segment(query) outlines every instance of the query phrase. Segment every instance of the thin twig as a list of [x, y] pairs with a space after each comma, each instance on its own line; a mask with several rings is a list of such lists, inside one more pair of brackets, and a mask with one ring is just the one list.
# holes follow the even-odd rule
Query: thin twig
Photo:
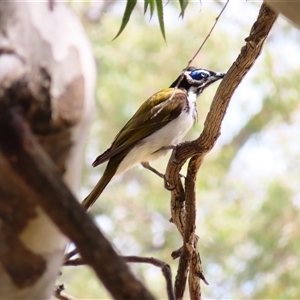
[[150, 257], [128, 256], [123, 256], [124, 260], [129, 263], [146, 263], [151, 264], [160, 268], [161, 268], [162, 273], [165, 278], [166, 282], [168, 299], [171, 300], [175, 300], [175, 297], [173, 289], [172, 280], [172, 274], [170, 266], [164, 262], [160, 260]]
[[227, 0], [227, 1], [217, 17], [216, 18], [214, 23], [206, 37], [194, 55], [189, 61], [185, 69], [185, 70], [190, 66], [193, 61], [197, 56], [203, 47], [210, 36], [216, 25], [219, 19], [223, 13], [227, 6], [229, 2], [229, 0]]
[[54, 295], [57, 299], [62, 300], [77, 300], [77, 298], [73, 297], [74, 296], [69, 295], [64, 292], [65, 288], [63, 284], [60, 285], [56, 286], [55, 285]]
[[[189, 60], [187, 65], [182, 71], [181, 77], [180, 78], [175, 88], [175, 90], [176, 90], [183, 79], [183, 72], [185, 72], [190, 66], [193, 61], [197, 56], [205, 44], [208, 39], [211, 35], [211, 34], [215, 27], [219, 19], [223, 13], [227, 6], [230, 0], [227, 0], [227, 1], [217, 17], [216, 18], [214, 23], [207, 35], [198, 49], [191, 59]], [[171, 100], [174, 94], [174, 92], [171, 97]]]
[[[168, 298], [168, 300], [175, 300], [175, 297], [173, 289], [172, 280], [172, 274], [170, 266], [166, 263], [162, 261], [152, 257], [129, 256], [128, 256], [122, 256], [123, 259], [128, 263], [145, 263], [153, 265], [157, 267], [161, 268], [162, 273], [165, 278], [166, 282], [166, 286]], [[75, 259], [65, 261], [63, 266], [77, 266], [86, 265], [86, 261], [80, 257]]]

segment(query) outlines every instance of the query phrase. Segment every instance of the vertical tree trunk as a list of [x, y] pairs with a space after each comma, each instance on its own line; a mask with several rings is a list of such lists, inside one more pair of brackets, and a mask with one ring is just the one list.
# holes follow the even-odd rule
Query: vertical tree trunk
[[[10, 2], [0, 1], [0, 139], [6, 143], [10, 143], [9, 132], [5, 131], [3, 126], [10, 116], [11, 109], [19, 109], [29, 124], [32, 132], [63, 175], [64, 179], [73, 192], [77, 190], [80, 180], [82, 152], [92, 114], [95, 83], [95, 65], [90, 45], [78, 20], [63, 4], [55, 3]], [[23, 180], [16, 176], [11, 167], [11, 163], [16, 163], [16, 157], [12, 156], [8, 159], [0, 153], [0, 294], [2, 299], [49, 299], [53, 292], [54, 284], [58, 274], [67, 240], [42, 210], [31, 198], [31, 191]]]

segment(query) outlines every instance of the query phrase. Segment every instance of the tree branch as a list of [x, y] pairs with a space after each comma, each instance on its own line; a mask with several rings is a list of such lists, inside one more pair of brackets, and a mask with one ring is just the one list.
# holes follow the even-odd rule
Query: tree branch
[[[122, 256], [123, 259], [128, 263], [146, 263], [151, 264], [157, 267], [161, 268], [162, 273], [165, 278], [166, 282], [166, 286], [168, 298], [168, 300], [175, 300], [175, 297], [172, 284], [172, 274], [170, 266], [164, 262], [155, 258], [151, 257], [129, 256]], [[78, 258], [77, 258], [65, 261], [64, 266], [77, 266], [86, 265], [86, 264], [85, 260], [80, 257]]]
[[64, 292], [65, 288], [64, 285], [59, 285], [55, 287], [54, 291], [54, 295], [57, 299], [62, 300], [78, 300], [72, 296], [69, 295]]
[[81, 255], [94, 270], [99, 278], [115, 299], [154, 299], [141, 283], [130, 271], [123, 259], [119, 257], [111, 245], [86, 213], [67, 187], [62, 179], [61, 175], [37, 142], [23, 116], [19, 106], [2, 110], [0, 121], [0, 154], [8, 163], [13, 174], [26, 184], [32, 193], [32, 201], [41, 206], [58, 228], [75, 243]]
[[[166, 179], [170, 185], [175, 187], [171, 192], [171, 208], [172, 220], [183, 238], [183, 249], [181, 253], [178, 270], [175, 283], [175, 289], [176, 299], [182, 299], [185, 288], [187, 276], [189, 269], [195, 266], [191, 265], [197, 255], [195, 229], [196, 207], [195, 200], [195, 184], [197, 173], [203, 161], [205, 156], [213, 147], [221, 132], [221, 125], [231, 98], [234, 92], [245, 76], [254, 64], [261, 52], [264, 43], [278, 15], [270, 9], [267, 5], [262, 4], [258, 17], [251, 29], [249, 36], [245, 39], [246, 43], [236, 60], [228, 71], [221, 83], [212, 102], [210, 110], [205, 121], [204, 128], [199, 138], [193, 141], [184, 143], [180, 145], [175, 149], [167, 167], [166, 174]], [[200, 255], [198, 261], [200, 273], [196, 272], [189, 277], [190, 287], [191, 299], [201, 299], [200, 278], [203, 277]], [[180, 180], [179, 173], [182, 166], [190, 157], [188, 171], [185, 183], [185, 190]]]

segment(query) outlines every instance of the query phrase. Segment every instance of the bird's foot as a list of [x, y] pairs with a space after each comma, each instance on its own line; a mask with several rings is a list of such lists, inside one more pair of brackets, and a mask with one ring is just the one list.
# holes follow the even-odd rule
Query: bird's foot
[[157, 175], [164, 180], [164, 184], [165, 190], [166, 188], [169, 192], [170, 191], [174, 190], [175, 187], [170, 186], [170, 185], [167, 180], [165, 176], [166, 175], [158, 171], [149, 164], [149, 162], [141, 162], [141, 164], [144, 168], [149, 170], [155, 174]]
[[162, 173], [158, 171], [154, 168], [151, 166], [150, 166], [149, 162], [141, 162], [141, 164], [144, 168], [149, 170], [155, 174], [159, 176], [159, 177], [164, 179], [165, 177], [166, 176]]
[[[171, 186], [167, 180], [165, 174], [162, 173], [158, 171], [149, 164], [149, 162], [141, 162], [141, 164], [144, 168], [149, 170], [164, 180], [164, 186], [166, 190], [171, 191], [175, 189], [175, 186]], [[179, 173], [180, 178], [187, 178], [184, 175], [180, 174]]]

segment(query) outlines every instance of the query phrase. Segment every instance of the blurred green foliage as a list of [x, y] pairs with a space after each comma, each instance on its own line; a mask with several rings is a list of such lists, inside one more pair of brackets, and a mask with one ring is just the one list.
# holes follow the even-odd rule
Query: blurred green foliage
[[[222, 127], [222, 134], [215, 147], [208, 156], [198, 175], [197, 190], [198, 205], [197, 230], [205, 275], [211, 285], [203, 287], [204, 298], [221, 299], [298, 299], [300, 294], [300, 259], [298, 254], [300, 250], [299, 230], [300, 226], [300, 109], [299, 105], [300, 61], [299, 47], [300, 32], [290, 27], [286, 21], [279, 19], [274, 28], [259, 59], [242, 83], [233, 98]], [[108, 148], [113, 138], [142, 102], [157, 91], [170, 85], [195, 52], [207, 34], [221, 8], [218, 3], [190, 3], [185, 12], [184, 20], [178, 19], [178, 12], [171, 2], [164, 7], [165, 24], [167, 33], [167, 44], [162, 40], [157, 22], [146, 23], [143, 12], [144, 6], [138, 2], [125, 31], [112, 42], [120, 24], [126, 3], [112, 2], [72, 3], [72, 7], [81, 18], [92, 43], [98, 66], [97, 102], [94, 123], [86, 143], [86, 152], [81, 199], [85, 196], [101, 176], [104, 167], [92, 169], [91, 164], [95, 157]], [[170, 253], [181, 246], [181, 239], [174, 226], [169, 222], [170, 214], [169, 193], [164, 189], [162, 180], [146, 170], [136, 167], [111, 183], [98, 200], [92, 211], [97, 221], [121, 254], [153, 256], [170, 264], [175, 276], [178, 262], [171, 260]], [[204, 48], [193, 64], [219, 71], [226, 71], [238, 54], [257, 15], [259, 5], [247, 2], [230, 4]], [[80, 299], [107, 299], [109, 296], [86, 267], [64, 268], [61, 279], [70, 294]], [[133, 270], [146, 284], [158, 299], [166, 299], [165, 284], [160, 270], [148, 266], [134, 265]], [[199, 136], [217, 84], [198, 99], [199, 122], [189, 134], [188, 140]], [[167, 163], [168, 158], [153, 164], [156, 168], [163, 171]]]

